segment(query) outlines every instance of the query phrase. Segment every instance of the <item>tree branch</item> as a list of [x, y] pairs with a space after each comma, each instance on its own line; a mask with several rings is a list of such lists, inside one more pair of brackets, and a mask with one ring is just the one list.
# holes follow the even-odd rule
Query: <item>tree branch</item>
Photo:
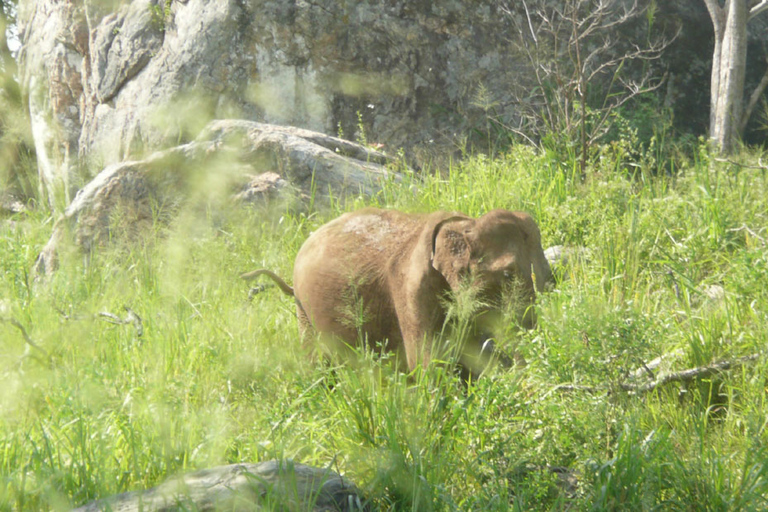
[[743, 134], [754, 109], [762, 95], [768, 84], [768, 66], [761, 80], [751, 95], [747, 105], [743, 113], [739, 126], [739, 133]]
[[533, 146], [536, 146], [536, 142], [523, 132], [522, 129], [513, 127], [498, 120], [492, 120], [495, 122], [502, 128], [508, 130], [524, 139]]
[[[617, 57], [607, 60], [602, 61], [594, 70], [587, 75], [587, 81], [591, 81], [598, 75], [608, 69], [618, 67], [623, 61], [642, 60], [653, 60], [658, 59], [661, 54], [669, 45], [671, 41], [664, 41], [657, 47], [652, 47], [643, 49], [636, 47], [633, 51], [628, 51]], [[595, 56], [600, 56], [595, 52], [598, 50], [600, 51], [607, 50], [607, 47], [601, 47], [589, 55], [587, 59], [591, 59]]]
[[705, 3], [710, 15], [713, 25], [716, 36], [716, 39], [719, 39], [719, 35], [722, 31], [723, 24], [724, 20], [724, 10], [719, 5], [718, 0], [704, 0]]
[[762, 0], [757, 4], [750, 8], [748, 15], [748, 20], [751, 19], [767, 9], [768, 9], [768, 0]]
[[619, 78], [618, 80], [627, 92], [617, 100], [610, 104], [604, 104], [602, 113], [592, 129], [592, 134], [588, 143], [592, 144], [607, 132], [602, 130], [602, 126], [609, 120], [612, 112], [633, 98], [642, 94], [656, 90], [662, 85], [667, 76], [663, 77], [655, 83], [651, 83], [649, 76], [645, 75], [640, 82], [627, 82]]
[[647, 9], [647, 7], [640, 8], [638, 5], [638, 1], [634, 0], [633, 5], [624, 7], [624, 12], [618, 18], [613, 21], [601, 25], [600, 29], [608, 29], [620, 25], [633, 18], [639, 16], [644, 13]]

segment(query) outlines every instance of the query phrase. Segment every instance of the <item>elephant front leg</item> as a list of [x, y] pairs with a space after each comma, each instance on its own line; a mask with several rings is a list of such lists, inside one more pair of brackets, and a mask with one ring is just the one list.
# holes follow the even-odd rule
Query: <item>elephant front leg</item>
[[403, 345], [409, 370], [414, 370], [418, 365], [427, 366], [433, 357], [435, 340], [445, 320], [445, 315], [440, 298], [445, 291], [447, 285], [439, 274], [430, 267], [427, 253], [422, 260], [416, 257], [417, 263], [405, 269], [397, 267], [398, 260], [391, 264], [388, 287]]
[[413, 370], [419, 365], [426, 367], [435, 355], [435, 346], [445, 315], [441, 308], [433, 307], [417, 307], [411, 305], [398, 309], [398, 319], [409, 370]]
[[431, 359], [432, 353], [431, 347], [432, 341], [427, 335], [426, 331], [414, 321], [402, 321], [400, 326], [405, 352], [408, 369], [412, 371], [420, 364], [424, 367], [428, 364]]

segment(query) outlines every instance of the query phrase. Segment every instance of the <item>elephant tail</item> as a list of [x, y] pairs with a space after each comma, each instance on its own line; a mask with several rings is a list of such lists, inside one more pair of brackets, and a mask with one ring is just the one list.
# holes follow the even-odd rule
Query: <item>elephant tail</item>
[[294, 297], [294, 289], [281, 278], [270, 270], [264, 269], [258, 269], [253, 271], [241, 274], [239, 277], [247, 281], [252, 280], [261, 275], [266, 275], [272, 279], [284, 294]]

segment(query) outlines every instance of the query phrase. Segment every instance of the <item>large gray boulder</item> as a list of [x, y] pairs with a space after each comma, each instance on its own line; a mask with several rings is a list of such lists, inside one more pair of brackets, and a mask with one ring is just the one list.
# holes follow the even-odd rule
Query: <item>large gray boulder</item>
[[64, 204], [89, 177], [88, 173], [112, 163], [143, 158], [144, 153], [188, 141], [212, 118], [243, 118], [271, 124], [288, 125], [383, 144], [393, 151], [405, 146], [413, 155], [439, 144], [452, 148], [453, 136], [482, 122], [483, 110], [472, 103], [480, 85], [490, 94], [488, 100], [502, 105], [509, 84], [518, 78], [504, 36], [509, 26], [496, 1], [484, 0], [468, 3], [461, 0], [373, 2], [254, 0], [134, 0], [130, 2], [21, 0], [19, 18], [23, 45], [21, 53], [24, 86], [28, 90], [42, 181], [51, 197], [56, 197], [56, 188], [65, 187]]
[[194, 510], [202, 512], [224, 510], [234, 512], [278, 510], [310, 512], [357, 512], [369, 509], [355, 485], [330, 469], [317, 468], [287, 461], [270, 461], [257, 464], [237, 464], [202, 470], [177, 477], [149, 490], [130, 492], [93, 502], [76, 509], [72, 512], [170, 512]]
[[391, 162], [383, 153], [338, 138], [299, 128], [277, 126], [242, 120], [221, 120], [211, 122], [194, 141], [151, 154], [147, 158], [108, 165], [92, 180], [81, 189], [56, 222], [51, 238], [39, 255], [36, 265], [38, 273], [48, 274], [57, 268], [57, 251], [64, 238], [73, 235], [75, 243], [85, 254], [117, 237], [130, 242], [172, 221], [183, 206], [193, 209], [216, 207], [226, 210], [234, 203], [267, 204], [279, 203], [282, 208], [302, 209], [313, 200], [320, 205], [329, 195], [336, 198], [375, 194], [385, 180], [399, 180], [401, 176], [382, 165]]

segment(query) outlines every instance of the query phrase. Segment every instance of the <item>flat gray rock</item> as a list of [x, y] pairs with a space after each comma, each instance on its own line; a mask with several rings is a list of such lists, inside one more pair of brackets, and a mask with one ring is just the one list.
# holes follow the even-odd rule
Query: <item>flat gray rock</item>
[[286, 461], [269, 461], [256, 464], [236, 464], [201, 470], [173, 478], [158, 486], [145, 491], [135, 491], [92, 502], [76, 509], [72, 512], [131, 512], [220, 511], [237, 512], [269, 510], [288, 510], [322, 512], [348, 512], [368, 510], [369, 508], [353, 484], [334, 471]]

